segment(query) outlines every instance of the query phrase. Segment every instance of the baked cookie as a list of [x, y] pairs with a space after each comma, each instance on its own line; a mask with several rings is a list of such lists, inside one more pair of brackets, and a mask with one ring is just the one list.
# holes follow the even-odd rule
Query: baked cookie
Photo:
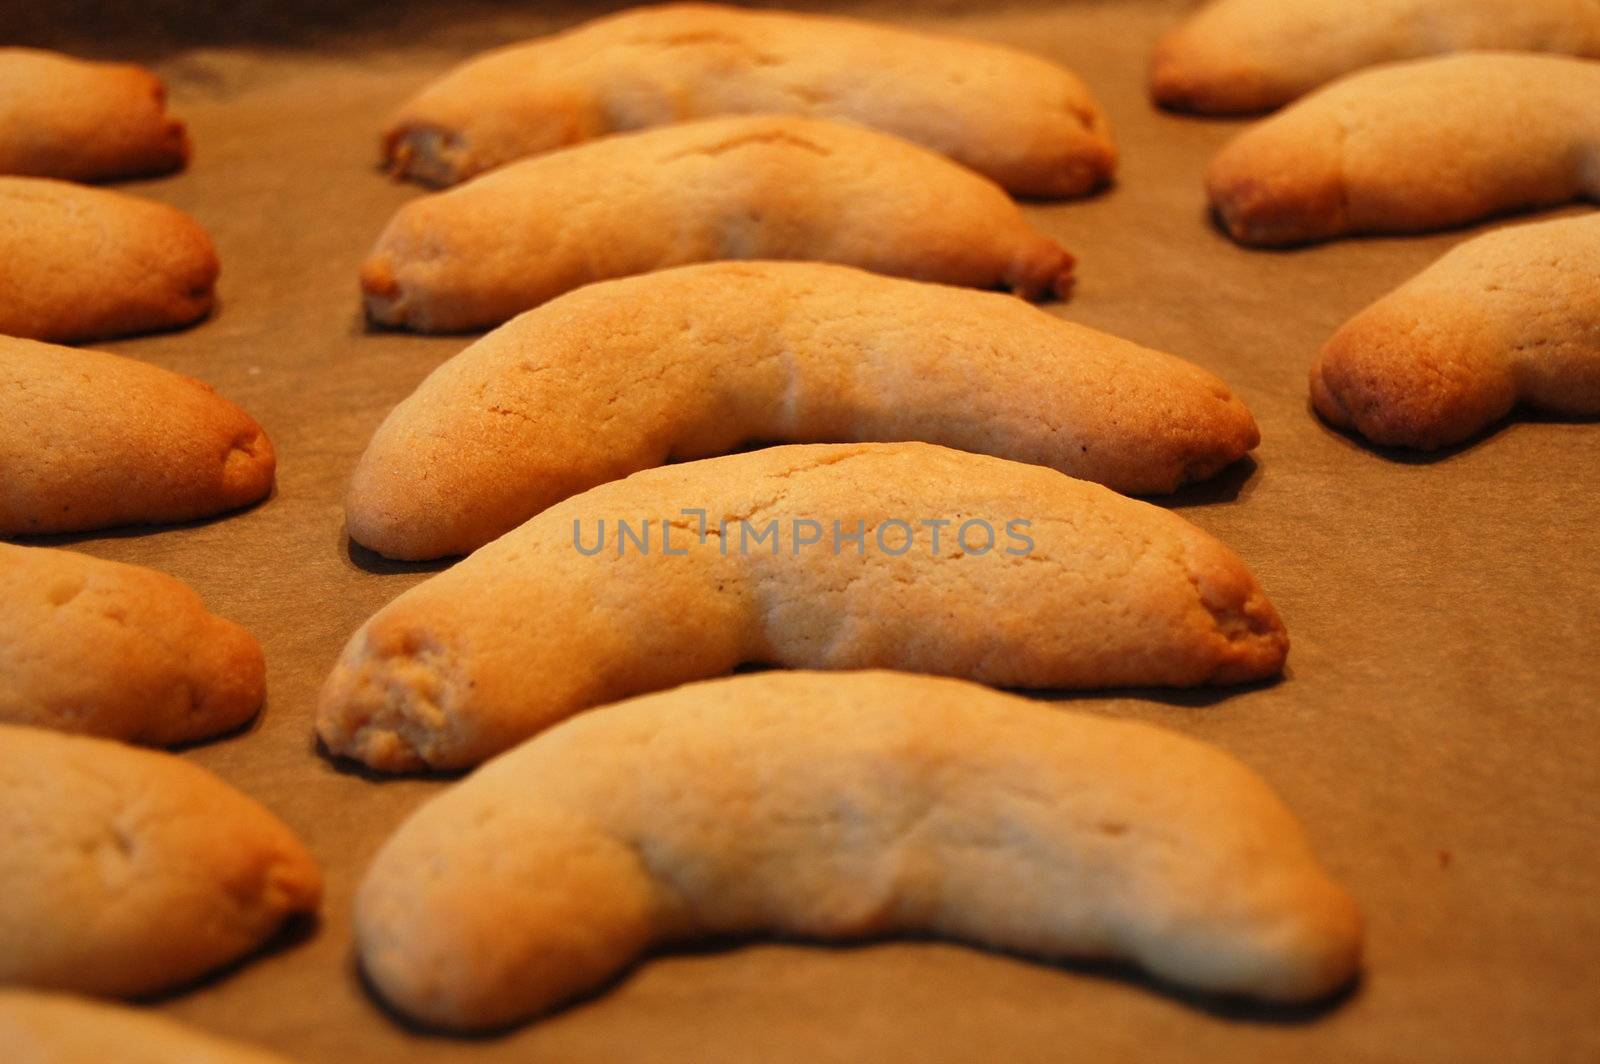
[[202, 319], [211, 310], [219, 267], [210, 238], [193, 218], [171, 206], [116, 192], [38, 178], [0, 176], [0, 334], [67, 343], [180, 327]]
[[1324, 347], [1311, 372], [1311, 395], [1317, 411], [1332, 424], [1356, 431], [1378, 444], [1429, 449], [1460, 443], [1506, 416], [1520, 402], [1534, 409], [1569, 415], [1600, 415], [1600, 213], [1506, 228], [1468, 241], [1348, 322]]
[[600, 18], [554, 36], [494, 50], [463, 64], [413, 98], [396, 114], [384, 136], [384, 157], [394, 173], [446, 185], [513, 160], [605, 135], [685, 120], [733, 114], [784, 113], [872, 126], [946, 155], [1022, 196], [1081, 196], [1108, 181], [1116, 165], [1116, 151], [1098, 104], [1075, 74], [1042, 58], [990, 43], [907, 30], [857, 19], [763, 11], [713, 4], [663, 4]]
[[1551, 206], [1582, 198], [1600, 199], [1600, 62], [1548, 55], [1470, 53], [1385, 66], [1347, 76], [1245, 131], [1216, 156], [1206, 173], [1210, 200], [1229, 234], [1242, 243], [1265, 246], [1289, 245], [1354, 234], [1415, 232], [1454, 226], [1518, 208]]
[[1166, 493], [1236, 461], [1260, 441], [1254, 419], [1220, 380], [1190, 363], [1054, 317], [1009, 296], [894, 279], [834, 264], [761, 262], [694, 265], [588, 286], [515, 319], [440, 367], [380, 427], [356, 470], [346, 510], [352, 538], [389, 557], [426, 558], [470, 552], [568, 495], [668, 460], [724, 453], [750, 441], [920, 440], [1037, 463], [1129, 493]]
[[0, 725], [0, 895], [0, 983], [112, 996], [139, 996], [173, 988], [259, 948], [293, 914], [314, 912], [320, 900], [321, 873], [300, 841], [271, 813], [215, 776], [179, 757], [110, 741], [15, 725]]
[[316, 726], [328, 749], [383, 771], [470, 766], [591, 705], [726, 673], [742, 663], [825, 669], [888, 668], [964, 677], [1003, 687], [1066, 688], [1240, 683], [1279, 673], [1289, 641], [1277, 614], [1242, 562], [1229, 549], [1176, 515], [1048, 469], [919, 443], [787, 446], [647, 470], [570, 498], [400, 596], [355, 633], [321, 692]]
[[1072, 712], [953, 680], [889, 673], [774, 673], [690, 685], [585, 713], [518, 747], [424, 805], [385, 844], [362, 881], [354, 915], [362, 966], [385, 999], [416, 1021], [444, 1028], [478, 1031], [522, 1020], [607, 984], [654, 945], [762, 933], [828, 941], [929, 934], [1036, 957], [1126, 960], [1179, 987], [1286, 1002], [1314, 1000], [1347, 984], [1360, 964], [1361, 920], [1355, 904], [1319, 865], [1297, 821], [1260, 777], [1217, 748], [1150, 725]]
[[0, 1045], [5, 1046], [10, 1064], [95, 1064], [114, 1060], [119, 1064], [288, 1064], [286, 1058], [181, 1024], [159, 1013], [61, 994], [0, 989]]
[[179, 581], [151, 569], [96, 559], [70, 551], [0, 545], [0, 722], [32, 725], [157, 745], [168, 745], [206, 738], [239, 726], [255, 715], [265, 695], [264, 659], [259, 645], [242, 627], [207, 612], [198, 595]]
[[1157, 103], [1176, 109], [1212, 114], [1242, 114], [1271, 110], [1351, 71], [1378, 64], [1467, 50], [1539, 51], [1600, 58], [1600, 5], [1591, 0], [1528, 0], [1511, 5], [1501, 0], [1365, 0], [1358, 4], [1308, 0], [1212, 0], [1157, 43], [1150, 74], [1151, 92]]
[[164, 113], [166, 89], [160, 79], [144, 68], [133, 64], [90, 62], [46, 51], [13, 47], [0, 49], [0, 173], [88, 181], [160, 175], [183, 168], [189, 157], [189, 143], [184, 124]]
[[275, 467], [274, 450], [262, 429], [248, 414], [200, 382], [136, 360], [105, 353], [0, 337], [0, 534], [10, 535], [80, 531], [127, 524], [176, 522], [209, 516], [257, 502], [271, 491]]
[[1032, 299], [1070, 286], [1072, 259], [1057, 243], [1028, 227], [1015, 203], [994, 183], [916, 145], [871, 130], [796, 117], [756, 116], [705, 120], [606, 138], [518, 163], [402, 207], [385, 230], [360, 274], [369, 315], [377, 322], [430, 333], [491, 326], [583, 284], [694, 262], [723, 259], [809, 259], [853, 264], [883, 273], [978, 287], [1006, 287]]

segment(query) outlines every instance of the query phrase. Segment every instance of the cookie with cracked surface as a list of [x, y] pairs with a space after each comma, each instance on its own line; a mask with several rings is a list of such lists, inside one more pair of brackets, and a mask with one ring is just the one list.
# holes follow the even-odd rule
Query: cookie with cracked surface
[[84, 1064], [113, 1060], [121, 1064], [290, 1064], [284, 1057], [182, 1024], [156, 1012], [64, 994], [0, 989], [0, 1044], [6, 1047], [10, 1064]]
[[139, 361], [107, 353], [0, 337], [0, 535], [72, 532], [138, 523], [167, 523], [207, 517], [257, 502], [271, 491], [275, 467], [274, 449], [261, 427], [247, 413], [200, 382]]
[[244, 628], [207, 612], [198, 595], [181, 582], [152, 569], [97, 559], [71, 551], [0, 544], [0, 722], [31, 725], [155, 745], [170, 745], [205, 738], [236, 728], [255, 715], [264, 698], [265, 670], [261, 648]]
[[1323, 871], [1293, 815], [1258, 776], [1219, 749], [1154, 726], [1073, 712], [958, 681], [886, 672], [775, 673], [694, 684], [587, 712], [514, 749], [422, 806], [386, 843], [363, 878], [355, 908], [357, 946], [365, 969], [384, 998], [417, 1021], [471, 1031], [523, 1020], [604, 985], [657, 944], [764, 933], [827, 941], [928, 934], [1047, 959], [1119, 959], [1184, 988], [1284, 1002], [1315, 1000], [1347, 984], [1360, 964], [1361, 920], [1353, 900]]
[[0, 725], [0, 889], [0, 983], [112, 996], [140, 996], [173, 988], [257, 950], [291, 915], [314, 912], [320, 900], [321, 873], [301, 842], [274, 814], [210, 773], [173, 754], [140, 749], [112, 741], [8, 724]]
[[117, 192], [38, 177], [0, 177], [0, 334], [61, 342], [76, 342], [175, 328], [203, 319], [212, 307], [219, 266], [210, 237], [190, 215], [168, 205]]
[[1553, 206], [1581, 199], [1600, 201], [1600, 98], [1600, 61], [1545, 55], [1480, 52], [1387, 65], [1346, 76], [1243, 132], [1212, 160], [1206, 178], [1210, 200], [1228, 234], [1243, 244], [1263, 246], [1291, 245], [1357, 234], [1416, 232], [1451, 227], [1520, 208]]
[[787, 446], [647, 470], [561, 502], [388, 604], [352, 637], [321, 692], [316, 726], [328, 749], [384, 771], [470, 766], [594, 704], [730, 672], [742, 662], [825, 669], [890, 668], [964, 677], [1003, 687], [1067, 688], [1238, 683], [1278, 674], [1289, 642], [1277, 614], [1242, 562], [1220, 542], [1167, 511], [1040, 467], [918, 443]]
[[1314, 407], [1331, 424], [1356, 431], [1377, 444], [1430, 450], [1464, 441], [1508, 415], [1518, 405], [1563, 415], [1600, 416], [1600, 213], [1504, 228], [1466, 242], [1345, 324], [1323, 348], [1310, 374]]
[[92, 181], [160, 175], [181, 169], [189, 158], [189, 143], [184, 124], [165, 113], [165, 88], [159, 77], [135, 64], [91, 62], [48, 51], [13, 47], [0, 49], [0, 174]]
[[494, 325], [583, 284], [691, 263], [727, 259], [807, 259], [849, 264], [892, 275], [984, 288], [1005, 287], [1031, 298], [1070, 287], [1072, 259], [1056, 242], [1029, 228], [1016, 204], [994, 183], [914, 144], [863, 128], [796, 117], [756, 116], [704, 120], [614, 136], [526, 160], [407, 204], [392, 218], [360, 272], [368, 313], [375, 322], [425, 332], [457, 331]]
[[451, 184], [507, 162], [598, 137], [672, 122], [732, 114], [782, 113], [861, 124], [914, 141], [985, 175], [1020, 196], [1066, 197], [1084, 194], [1110, 180], [1117, 153], [1099, 105], [1075, 74], [1038, 56], [990, 43], [835, 16], [749, 10], [717, 4], [663, 4], [603, 17], [554, 36], [501, 48], [474, 58], [429, 86], [400, 109], [383, 136], [384, 157], [393, 172], [435, 184]]
[[666, 461], [724, 453], [750, 441], [818, 442], [919, 440], [1036, 463], [1131, 493], [1161, 493], [1211, 475], [1248, 452], [1260, 439], [1253, 417], [1219, 379], [1189, 363], [1050, 315], [1005, 295], [892, 279], [833, 264], [760, 262], [693, 265], [585, 287], [514, 319], [440, 367], [384, 421], [361, 459], [347, 498], [347, 525], [354, 540], [389, 557], [426, 558], [470, 552], [573, 493]]
[[1379, 64], [1470, 50], [1536, 51], [1600, 58], [1600, 3], [1595, 0], [1528, 0], [1511, 6], [1500, 0], [1369, 0], [1331, 4], [1323, 0], [1213, 0], [1163, 37], [1155, 50], [1150, 73], [1151, 94], [1158, 103], [1176, 109], [1209, 114], [1246, 114], [1274, 109], [1350, 72]]

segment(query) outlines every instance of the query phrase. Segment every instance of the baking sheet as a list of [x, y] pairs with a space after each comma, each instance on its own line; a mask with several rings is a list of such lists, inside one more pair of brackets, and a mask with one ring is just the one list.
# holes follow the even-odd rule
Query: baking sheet
[[319, 923], [287, 937], [276, 950], [154, 1006], [189, 1021], [311, 1061], [546, 1061], [1579, 1060], [1600, 1059], [1600, 755], [1595, 592], [1600, 586], [1600, 425], [1544, 420], [1516, 423], [1478, 443], [1428, 460], [1378, 454], [1324, 427], [1307, 411], [1306, 370], [1317, 347], [1347, 317], [1471, 233], [1358, 241], [1287, 253], [1246, 252], [1223, 239], [1205, 219], [1200, 171], [1239, 124], [1164, 116], [1146, 104], [1141, 77], [1151, 42], [1185, 5], [1143, 1], [999, 5], [860, 5], [836, 9], [1023, 46], [1077, 68], [1109, 111], [1124, 158], [1117, 188], [1088, 202], [1028, 206], [1029, 217], [1081, 257], [1077, 295], [1054, 312], [1187, 357], [1224, 376], [1257, 415], [1265, 440], [1254, 461], [1172, 501], [1245, 557], [1283, 614], [1294, 642], [1284, 681], [1238, 692], [1072, 697], [1075, 708], [1153, 720], [1223, 745], [1262, 771], [1300, 815], [1327, 864], [1361, 901], [1369, 921], [1365, 978], [1348, 996], [1323, 1008], [1281, 1011], [1193, 1000], [1116, 969], [1043, 965], [946, 944], [912, 942], [841, 948], [762, 943], [652, 959], [601, 996], [505, 1036], [467, 1040], [414, 1033], [381, 1010], [359, 982], [348, 929], [352, 890], [376, 846], [440, 781], [371, 779], [318, 755], [310, 725], [316, 690], [346, 637], [376, 609], [432, 568], [388, 563], [350, 544], [342, 531], [341, 491], [368, 436], [388, 409], [468, 340], [367, 332], [354, 284], [359, 262], [393, 209], [419, 193], [376, 172], [376, 134], [387, 111], [448, 65], [475, 50], [580, 20], [597, 6], [474, 3], [207, 5], [155, 0], [143, 4], [35, 3], [5, 15], [13, 41], [148, 61], [166, 77], [198, 151], [182, 176], [122, 187], [191, 210], [214, 234], [224, 266], [219, 313], [195, 330], [102, 345], [210, 381], [264, 423], [281, 456], [276, 494], [250, 512], [192, 526], [46, 541], [175, 573], [262, 640], [269, 663], [269, 704], [248, 732], [183, 752], [268, 804], [304, 836], [325, 867], [329, 894]]

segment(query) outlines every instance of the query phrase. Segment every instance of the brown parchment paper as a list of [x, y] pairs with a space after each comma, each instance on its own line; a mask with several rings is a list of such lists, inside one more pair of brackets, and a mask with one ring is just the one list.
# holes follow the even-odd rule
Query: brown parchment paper
[[170, 82], [175, 110], [191, 124], [197, 157], [184, 175], [124, 187], [192, 211], [214, 235], [224, 265], [218, 314], [194, 330], [103, 345], [209, 381], [261, 419], [281, 455], [276, 494], [249, 512], [193, 526], [53, 540], [96, 555], [163, 568], [198, 588], [214, 610], [248, 625], [267, 650], [270, 695], [260, 720], [244, 733], [182, 752], [268, 804], [306, 838], [326, 869], [329, 890], [320, 923], [231, 971], [154, 1004], [167, 1014], [314, 1062], [401, 1061], [1571, 1061], [1600, 1059], [1600, 700], [1597, 696], [1600, 424], [1520, 421], [1471, 446], [1425, 461], [1381, 455], [1323, 427], [1307, 409], [1306, 369], [1319, 344], [1346, 318], [1470, 234], [1353, 241], [1283, 254], [1240, 250], [1208, 225], [1199, 178], [1205, 161], [1240, 125], [1162, 115], [1146, 103], [1141, 82], [1152, 41], [1186, 6], [1142, 0], [1001, 6], [881, 4], [837, 9], [1019, 45], [1077, 68], [1109, 111], [1124, 158], [1116, 188], [1088, 202], [1028, 206], [1029, 216], [1081, 256], [1077, 295], [1054, 312], [1187, 357], [1223, 375], [1257, 415], [1265, 438], [1254, 462], [1170, 501], [1245, 557], [1281, 610], [1294, 640], [1286, 679], [1239, 692], [1072, 697], [1073, 707], [1160, 722], [1225, 746], [1264, 773], [1300, 815], [1326, 862], [1360, 899], [1369, 921], [1365, 978], [1348, 996], [1323, 1008], [1277, 1011], [1191, 1000], [1123, 971], [1039, 964], [942, 943], [896, 943], [835, 949], [770, 943], [653, 958], [601, 996], [504, 1036], [468, 1040], [414, 1033], [382, 1010], [359, 982], [348, 927], [353, 888], [384, 837], [442, 781], [372, 779], [321, 757], [311, 736], [314, 694], [345, 638], [374, 610], [427, 574], [350, 547], [342, 528], [341, 492], [366, 439], [388, 409], [468, 340], [367, 332], [356, 300], [356, 268], [390, 213], [420, 191], [376, 172], [376, 134], [387, 111], [444, 68], [472, 51], [574, 22], [600, 9], [584, 5], [377, 3], [3, 2], [0, 39], [151, 62]]

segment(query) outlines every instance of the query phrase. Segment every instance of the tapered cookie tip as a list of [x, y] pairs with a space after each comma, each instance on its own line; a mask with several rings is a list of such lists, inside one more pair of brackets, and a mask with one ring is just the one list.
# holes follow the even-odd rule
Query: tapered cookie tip
[[1354, 431], [1375, 444], [1429, 451], [1460, 444], [1510, 412], [1517, 401], [1517, 380], [1490, 333], [1489, 342], [1469, 332], [1459, 337], [1421, 320], [1401, 303], [1382, 301], [1351, 320], [1324, 346], [1310, 372], [1310, 393], [1314, 409], [1334, 427]]
[[1281, 101], [1282, 87], [1249, 48], [1220, 47], [1197, 36], [1190, 27], [1180, 27], [1161, 37], [1153, 51], [1146, 77], [1151, 97], [1159, 106], [1177, 112], [1225, 116], [1254, 114], [1269, 110]]
[[263, 705], [266, 695], [266, 673], [264, 652], [258, 641], [242, 626], [223, 620], [215, 629], [213, 646], [204, 651], [195, 651], [196, 659], [209, 658], [217, 682], [213, 688], [203, 694], [197, 706], [197, 714], [209, 720], [217, 734], [242, 726], [255, 717]]
[[318, 737], [331, 753], [396, 772], [455, 769], [473, 765], [510, 744], [485, 742], [483, 732], [492, 729], [492, 722], [477, 721], [459, 710], [471, 692], [451, 643], [423, 620], [411, 617], [403, 609], [395, 616], [377, 619], [350, 642], [320, 691], [316, 720]]
[[1277, 982], [1282, 989], [1279, 999], [1288, 1002], [1310, 1002], [1324, 999], [1347, 988], [1360, 970], [1364, 952], [1365, 922], [1360, 906], [1348, 892], [1331, 882], [1307, 887], [1306, 911], [1316, 913], [1315, 920], [1304, 925], [1300, 934], [1291, 939], [1290, 950], [1297, 959]]
[[154, 108], [161, 116], [159, 123], [158, 147], [154, 152], [150, 176], [158, 176], [162, 173], [178, 171], [186, 168], [192, 159], [193, 145], [185, 122], [165, 112], [168, 96], [167, 87], [161, 79], [152, 75], [150, 90]]
[[1073, 288], [1076, 263], [1074, 256], [1052, 240], [1040, 238], [1014, 264], [1006, 279], [1006, 284], [1016, 295], [1036, 302], [1051, 297], [1066, 299]]
[[1208, 684], [1227, 685], [1271, 679], [1282, 674], [1289, 650], [1289, 635], [1277, 611], [1248, 571], [1239, 565], [1233, 554], [1216, 541], [1200, 542], [1193, 551], [1189, 562], [1189, 577], [1213, 625], [1213, 636], [1219, 643], [1215, 666], [1205, 680]]
[[1148, 70], [1148, 81], [1152, 99], [1160, 106], [1177, 111], [1194, 110], [1203, 91], [1178, 61], [1179, 44], [1173, 34], [1168, 34], [1159, 40], [1152, 54]]
[[359, 277], [365, 312], [369, 320], [375, 324], [390, 327], [400, 326], [406, 323], [401, 290], [390, 257], [380, 252], [372, 255], [362, 264]]
[[445, 188], [470, 176], [464, 161], [468, 153], [459, 135], [433, 124], [418, 122], [398, 122], [384, 133], [381, 145], [382, 167], [396, 180], [413, 180], [432, 188]]
[[261, 500], [269, 494], [275, 479], [276, 463], [275, 451], [264, 430], [258, 425], [250, 424], [231, 442], [221, 465], [220, 494], [231, 503], [231, 508], [241, 508]]
[[1336, 154], [1329, 156], [1319, 145], [1298, 153], [1276, 144], [1251, 140], [1249, 131], [1224, 148], [1208, 166], [1205, 180], [1209, 201], [1222, 228], [1235, 241], [1253, 247], [1285, 247], [1317, 240], [1342, 231], [1347, 225], [1348, 205]]

